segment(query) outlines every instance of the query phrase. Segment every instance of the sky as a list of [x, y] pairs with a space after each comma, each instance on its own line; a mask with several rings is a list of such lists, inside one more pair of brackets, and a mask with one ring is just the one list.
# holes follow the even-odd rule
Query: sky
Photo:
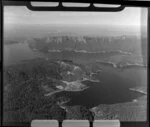
[[11, 27], [11, 25], [20, 24], [57, 24], [72, 25], [76, 24], [83, 25], [89, 24], [87, 25], [116, 25], [127, 26], [125, 25], [132, 26], [139, 26], [141, 22], [141, 9], [139, 8], [133, 8], [129, 7], [120, 12], [38, 12], [34, 11], [34, 12], [29, 10], [25, 7], [12, 7], [8, 6], [4, 8], [4, 24]]
[[22, 6], [16, 6], [18, 7], [10, 6], [5, 6], [4, 9], [4, 25], [5, 35], [10, 36], [19, 36], [23, 35], [30, 36], [34, 34], [37, 36], [50, 32], [51, 33], [61, 33], [61, 34], [65, 33], [65, 32], [74, 34], [79, 33], [77, 34], [98, 35], [113, 35], [113, 36], [125, 34], [134, 34], [139, 35], [141, 32], [141, 23], [143, 19], [142, 9], [138, 7], [126, 7], [123, 11], [117, 12], [63, 12], [37, 11], [32, 11], [27, 8], [28, 7]]

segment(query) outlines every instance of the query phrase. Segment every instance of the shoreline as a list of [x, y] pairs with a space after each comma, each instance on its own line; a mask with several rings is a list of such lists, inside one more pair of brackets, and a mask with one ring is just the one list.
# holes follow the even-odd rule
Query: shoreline
[[49, 93], [44, 95], [45, 96], [51, 96], [57, 93], [65, 91], [68, 92], [74, 92], [85, 91], [83, 90], [90, 88], [88, 86], [84, 88], [79, 90], [64, 90], [66, 89], [62, 90], [59, 90], [52, 92]]

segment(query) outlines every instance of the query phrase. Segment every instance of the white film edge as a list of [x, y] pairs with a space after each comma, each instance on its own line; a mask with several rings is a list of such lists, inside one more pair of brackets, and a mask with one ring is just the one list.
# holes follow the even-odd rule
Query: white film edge
[[[31, 127], [59, 127], [58, 122], [57, 120], [33, 120], [31, 123]], [[87, 120], [64, 120], [62, 123], [62, 127], [89, 127], [89, 121]], [[120, 127], [120, 123], [119, 120], [94, 120], [93, 125], [93, 127]]]

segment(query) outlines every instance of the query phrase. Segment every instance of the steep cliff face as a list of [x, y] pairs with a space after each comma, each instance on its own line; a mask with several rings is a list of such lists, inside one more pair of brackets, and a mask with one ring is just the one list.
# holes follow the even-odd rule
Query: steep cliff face
[[[28, 42], [30, 47], [35, 50], [36, 49], [41, 52], [60, 52], [65, 50], [77, 52], [86, 53], [90, 53], [102, 51], [112, 51], [119, 50], [128, 52], [137, 53], [139, 52], [139, 48], [141, 48], [141, 39], [135, 36], [127, 36], [109, 37], [96, 37], [78, 36], [49, 36], [47, 37], [41, 38], [37, 38], [31, 39], [26, 42]], [[135, 44], [136, 42], [136, 46]]]

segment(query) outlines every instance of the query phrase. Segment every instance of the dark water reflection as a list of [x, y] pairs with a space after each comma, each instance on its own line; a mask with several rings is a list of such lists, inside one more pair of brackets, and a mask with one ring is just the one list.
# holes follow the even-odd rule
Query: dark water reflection
[[[133, 79], [122, 77], [124, 76], [121, 76], [126, 74], [119, 74], [120, 72], [117, 73], [116, 71], [114, 72], [110, 69], [108, 74], [108, 70], [97, 75], [101, 82], [98, 83], [89, 81], [84, 82], [85, 84], [89, 86], [89, 88], [83, 91], [79, 92], [69, 92], [64, 91], [60, 93], [56, 94], [59, 96], [65, 96], [71, 98], [71, 101], [66, 104], [71, 106], [75, 105], [79, 105], [86, 106], [90, 108], [96, 106], [100, 104], [113, 104], [117, 103], [130, 102], [137, 98], [142, 96], [146, 94], [144, 94], [136, 91], [132, 91], [128, 88], [137, 87], [136, 80], [139, 80], [135, 78], [134, 78], [130, 75], [127, 76], [132, 78]], [[139, 84], [142, 85], [144, 84]], [[135, 71], [137, 71], [136, 69]]]

